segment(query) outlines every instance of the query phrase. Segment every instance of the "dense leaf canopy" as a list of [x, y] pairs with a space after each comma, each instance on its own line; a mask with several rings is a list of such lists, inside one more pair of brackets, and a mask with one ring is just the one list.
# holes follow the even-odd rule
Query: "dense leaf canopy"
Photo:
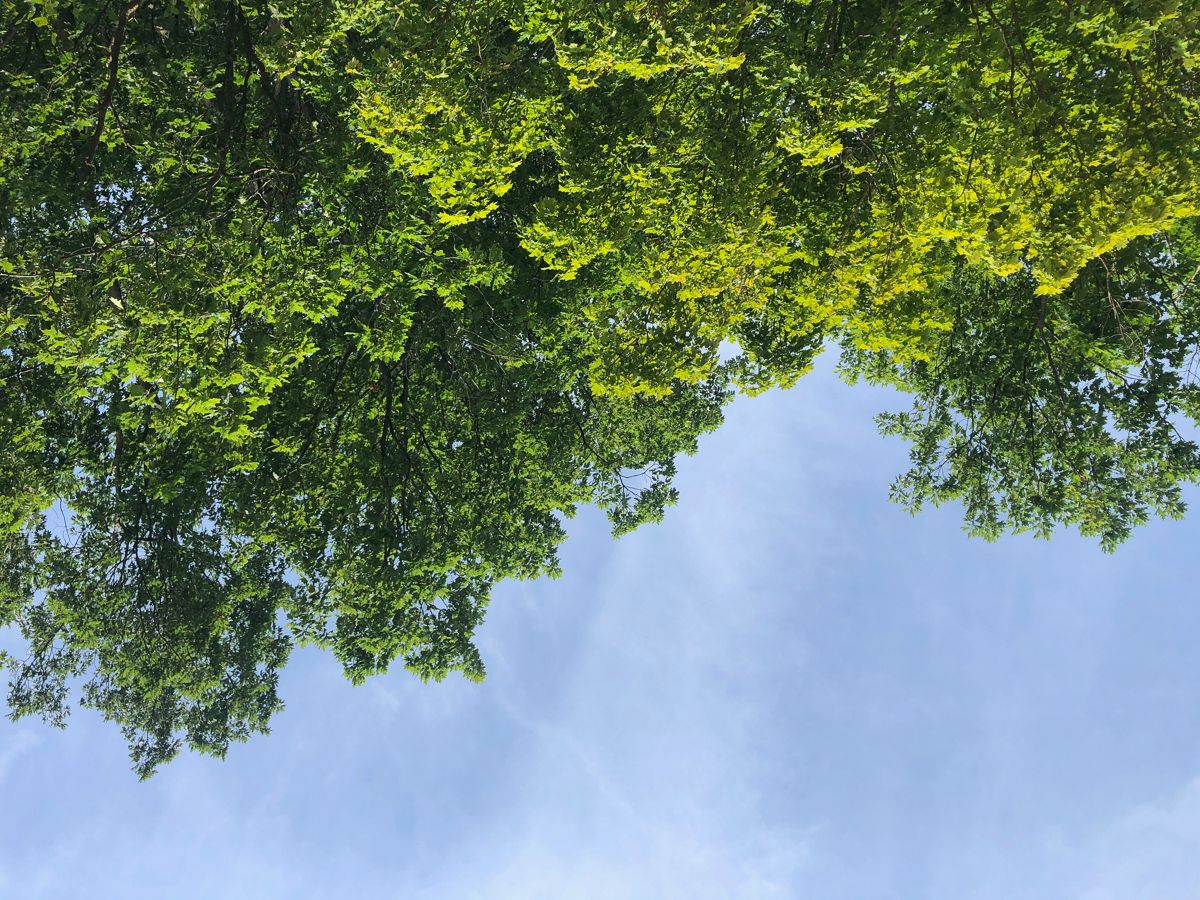
[[603, 507], [620, 533], [664, 514], [677, 456], [692, 452], [734, 394], [794, 384], [824, 345], [840, 346], [843, 372], [911, 392], [913, 411], [882, 418], [883, 429], [911, 440], [913, 465], [894, 490], [910, 506], [961, 499], [970, 529], [986, 536], [1073, 524], [1111, 548], [1151, 514], [1181, 514], [1180, 485], [1200, 475], [1200, 453], [1186, 431], [1200, 416], [1192, 365], [1200, 343], [1195, 216], [1200, 215], [1200, 6], [1193, 0], [1039, 2], [778, 0], [478, 0], [462, 3], [365, 0], [0, 0], [0, 553], [0, 622], [18, 626], [28, 655], [8, 658], [11, 711], [62, 722], [73, 692], [123, 727], [142, 775], [187, 745], [213, 753], [265, 726], [278, 706], [276, 675], [296, 640], [329, 647], [356, 681], [400, 661], [424, 678], [484, 672], [471, 638], [497, 580], [555, 574], [564, 521], [583, 503]]

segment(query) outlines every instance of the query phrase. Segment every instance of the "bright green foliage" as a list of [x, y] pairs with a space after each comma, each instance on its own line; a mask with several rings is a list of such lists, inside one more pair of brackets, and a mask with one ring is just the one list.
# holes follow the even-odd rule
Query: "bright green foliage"
[[693, 451], [732, 394], [794, 384], [829, 338], [844, 345], [846, 370], [915, 392], [917, 409], [886, 424], [914, 441], [914, 468], [897, 490], [912, 505], [961, 497], [972, 529], [987, 534], [1075, 522], [1110, 546], [1150, 512], [1179, 513], [1179, 484], [1196, 476], [1195, 447], [1174, 429], [1198, 414], [1187, 369], [1196, 343], [1192, 216], [1200, 215], [1200, 13], [1195, 0], [1083, 1], [1050, 10], [1036, 0], [874, 3], [689, 0], [478, 0], [463, 2], [308, 0], [270, 5], [246, 0], [0, 0], [0, 428], [0, 532], [5, 558], [0, 620], [20, 626], [31, 653], [10, 663], [13, 711], [61, 720], [71, 688], [125, 728], [143, 774], [187, 744], [213, 753], [265, 725], [276, 707], [275, 674], [296, 639], [330, 647], [356, 681], [399, 660], [423, 677], [483, 674], [471, 637], [496, 580], [553, 574], [564, 521], [582, 503], [602, 506], [619, 533], [663, 515], [677, 454]]
[[713, 369], [720, 341], [730, 338], [787, 384], [805, 368], [779, 365], [777, 347], [802, 343], [829, 326], [847, 327], [861, 346], [921, 354], [921, 338], [949, 326], [921, 301], [925, 289], [953, 272], [960, 258], [1000, 276], [1030, 265], [1041, 292], [1059, 293], [1089, 260], [1200, 211], [1200, 115], [1196, 99], [1197, 8], [1194, 2], [1138, 4], [1123, 12], [1107, 2], [1090, 2], [1048, 15], [1040, 2], [1011, 3], [1004, 9], [909, 1], [889, 4], [766, 3], [558, 4], [554, 16], [527, 9], [505, 41], [496, 40], [494, 20], [469, 14], [453, 27], [422, 36], [426, 54], [382, 69], [359, 101], [365, 136], [413, 175], [429, 175], [431, 195], [444, 222], [466, 221], [499, 207], [526, 160], [551, 158], [546, 195], [531, 208], [512, 203], [525, 250], [565, 280], [579, 280], [577, 308], [598, 354], [591, 373], [598, 391], [662, 393], [673, 378], [694, 379]]

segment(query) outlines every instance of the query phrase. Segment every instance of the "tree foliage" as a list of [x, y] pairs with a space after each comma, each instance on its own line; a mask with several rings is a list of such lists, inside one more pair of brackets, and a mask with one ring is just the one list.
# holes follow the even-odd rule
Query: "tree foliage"
[[794, 0], [475, 0], [465, 3], [209, 0], [0, 0], [0, 419], [8, 444], [0, 460], [1, 619], [23, 632], [29, 655], [8, 660], [12, 712], [62, 721], [72, 691], [124, 728], [143, 775], [186, 745], [213, 753], [265, 726], [279, 704], [275, 678], [295, 640], [328, 646], [356, 681], [400, 661], [425, 678], [484, 672], [471, 640], [494, 582], [554, 573], [565, 520], [583, 503], [605, 508], [618, 533], [659, 517], [672, 499], [673, 461], [719, 423], [729, 397], [795, 383], [827, 341], [843, 346], [843, 370], [914, 394], [913, 412], [884, 418], [884, 427], [913, 441], [913, 468], [896, 486], [909, 505], [962, 499], [970, 529], [985, 535], [1073, 523], [1111, 547], [1151, 513], [1176, 515], [1199, 463], [1185, 423], [1198, 417], [1190, 364], [1197, 345], [1194, 216], [1200, 214], [1200, 12], [1194, 0], [1078, 3]]
[[938, 287], [946, 303], [953, 303], [953, 325], [921, 361], [899, 362], [896, 354], [848, 349], [841, 362], [848, 375], [895, 386], [915, 396], [911, 411], [880, 416], [883, 432], [903, 436], [912, 443], [912, 468], [892, 486], [895, 497], [916, 511], [924, 504], [962, 499], [969, 531], [993, 539], [1005, 531], [1032, 531], [1047, 538], [1061, 522], [1074, 523], [1110, 550], [1153, 513], [1177, 518], [1183, 513], [1181, 485], [1200, 476], [1200, 448], [1188, 434], [1200, 420], [1200, 388], [1195, 381], [1200, 338], [1200, 306], [1196, 299], [1200, 259], [1194, 231], [1186, 229], [1168, 238], [1136, 241], [1120, 252], [1099, 257], [1060, 296], [1041, 295], [1028, 272], [1002, 279], [982, 278], [967, 269]]

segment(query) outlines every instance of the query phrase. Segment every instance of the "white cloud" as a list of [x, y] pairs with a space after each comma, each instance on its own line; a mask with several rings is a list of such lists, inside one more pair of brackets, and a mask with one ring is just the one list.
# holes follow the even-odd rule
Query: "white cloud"
[[1106, 829], [1093, 850], [1085, 887], [1081, 895], [1082, 900], [1200, 900], [1200, 777], [1183, 786], [1174, 796], [1161, 802], [1142, 805], [1123, 816]]
[[9, 726], [0, 728], [0, 784], [1, 786], [21, 758], [41, 742], [41, 737], [28, 727], [20, 727], [14, 730]]

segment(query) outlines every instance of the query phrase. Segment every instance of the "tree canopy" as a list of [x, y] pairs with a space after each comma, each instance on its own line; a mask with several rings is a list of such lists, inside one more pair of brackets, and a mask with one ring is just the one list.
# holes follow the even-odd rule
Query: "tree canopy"
[[912, 394], [912, 412], [881, 417], [882, 429], [912, 442], [912, 468], [893, 489], [910, 506], [961, 500], [969, 530], [984, 536], [1073, 525], [1111, 549], [1151, 515], [1181, 515], [1181, 486], [1200, 475], [1200, 450], [1187, 432], [1200, 418], [1193, 368], [1199, 346], [1200, 4], [1192, 0], [1038, 2], [779, 0], [476, 0], [460, 3], [365, 0], [0, 0], [0, 554], [0, 621], [20, 629], [28, 654], [7, 656], [11, 712], [62, 722], [74, 694], [123, 728], [143, 776], [186, 746], [220, 755], [278, 711], [277, 674], [297, 640], [329, 648], [357, 681], [400, 661], [423, 678], [484, 674], [472, 637], [495, 582], [554, 574], [565, 521], [583, 503], [604, 508], [618, 534], [664, 515], [677, 458], [717, 425], [731, 397], [796, 383], [825, 345], [839, 348], [842, 372]]

